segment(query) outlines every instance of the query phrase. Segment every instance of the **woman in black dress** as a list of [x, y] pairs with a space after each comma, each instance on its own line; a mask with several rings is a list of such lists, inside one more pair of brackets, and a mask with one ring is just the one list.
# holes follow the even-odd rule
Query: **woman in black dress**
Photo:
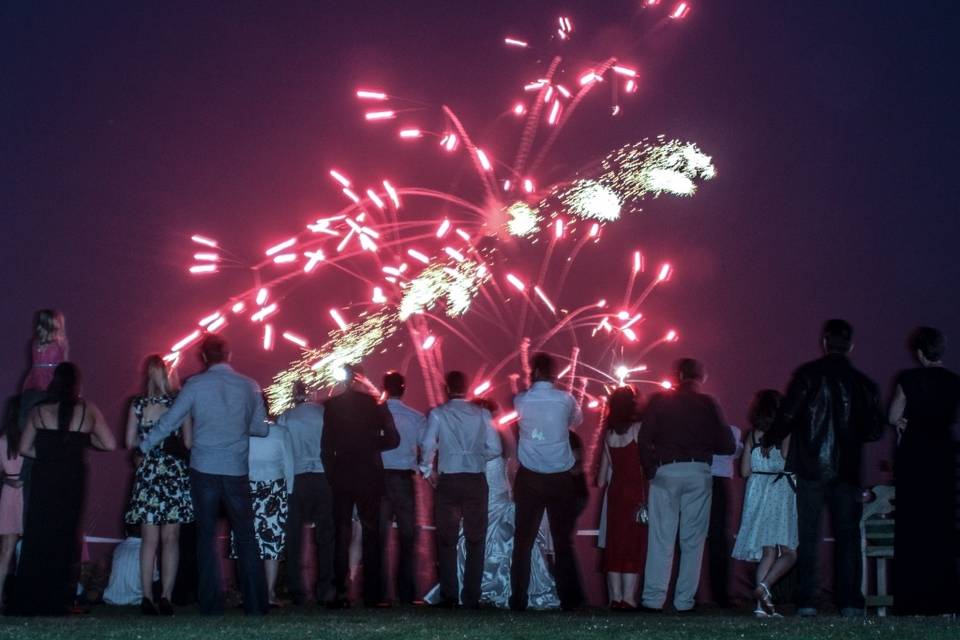
[[116, 442], [99, 409], [81, 398], [79, 369], [73, 364], [65, 361], [56, 367], [46, 400], [31, 411], [20, 445], [21, 454], [35, 459], [31, 478], [32, 486], [14, 600], [14, 612], [21, 615], [61, 615], [67, 613], [75, 595], [81, 546], [79, 522], [85, 495], [86, 478], [85, 449], [91, 445], [102, 450], [115, 450]]
[[955, 422], [960, 401], [960, 377], [943, 367], [942, 360], [945, 349], [944, 335], [931, 327], [919, 327], [912, 332], [908, 344], [920, 367], [904, 371], [897, 377], [889, 419], [897, 428], [897, 447], [894, 466], [896, 491], [894, 558], [894, 609], [900, 615], [936, 615], [958, 612], [957, 590], [955, 514], [956, 504], [956, 452], [951, 430]]

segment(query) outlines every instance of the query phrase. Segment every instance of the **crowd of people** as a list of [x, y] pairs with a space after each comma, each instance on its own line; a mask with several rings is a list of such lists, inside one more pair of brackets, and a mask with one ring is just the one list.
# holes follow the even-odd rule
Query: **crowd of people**
[[[284, 604], [276, 593], [283, 558], [287, 593], [294, 606], [312, 599], [334, 610], [350, 607], [351, 548], [359, 522], [364, 606], [390, 607], [384, 575], [393, 575], [399, 602], [445, 608], [580, 609], [586, 601], [574, 546], [575, 525], [587, 502], [589, 475], [604, 492], [599, 535], [611, 611], [664, 612], [674, 571], [673, 610], [694, 611], [706, 546], [715, 599], [725, 604], [728, 557], [755, 563], [755, 616], [777, 616], [773, 587], [796, 566], [797, 615], [817, 615], [822, 513], [829, 512], [834, 542], [834, 594], [841, 615], [863, 616], [861, 537], [863, 447], [893, 425], [896, 431], [895, 608], [902, 614], [956, 613], [955, 462], [951, 430], [960, 404], [960, 378], [942, 366], [945, 341], [940, 331], [922, 326], [910, 336], [910, 349], [920, 366], [898, 375], [888, 413], [882, 410], [879, 387], [852, 365], [853, 328], [843, 320], [829, 320], [822, 330], [823, 356], [797, 369], [784, 394], [770, 388], [757, 393], [749, 409], [750, 431], [744, 436], [725, 421], [716, 401], [701, 390], [707, 372], [698, 360], [682, 359], [675, 366], [676, 385], [643, 399], [629, 384], [609, 390], [594, 465], [574, 429], [584, 420], [578, 399], [556, 384], [556, 362], [545, 352], [531, 356], [529, 385], [511, 400], [515, 420], [496, 420], [500, 408], [491, 399], [468, 397], [468, 377], [456, 369], [445, 374], [446, 401], [424, 414], [405, 404], [405, 376], [390, 370], [377, 390], [359, 365], [346, 366], [342, 387], [319, 403], [301, 382], [293, 388], [294, 406], [271, 420], [256, 382], [231, 368], [229, 344], [219, 335], [206, 335], [198, 349], [205, 368], [180, 387], [162, 357], [150, 355], [145, 361], [143, 391], [130, 405], [123, 443], [135, 453], [135, 476], [124, 523], [139, 530], [140, 610], [147, 615], [174, 615], [173, 592], [180, 562], [180, 525], [195, 524], [198, 607], [203, 614], [221, 614], [225, 605], [217, 531], [221, 513], [230, 525], [229, 554], [236, 562], [236, 582], [246, 614], [261, 615]], [[63, 314], [45, 309], [39, 313], [32, 348], [33, 362], [17, 401], [9, 404], [0, 438], [0, 588], [10, 572], [17, 576], [4, 610], [21, 616], [68, 613], [76, 595], [80, 554], [79, 526], [86, 481], [85, 449], [115, 450], [117, 442], [98, 407], [82, 397], [80, 371], [69, 359]], [[417, 592], [417, 475], [432, 486], [438, 584], [425, 595]], [[746, 487], [739, 530], [732, 548], [724, 533], [729, 484], [738, 455]], [[302, 554], [308, 525], [314, 538], [315, 583], [307, 586]], [[386, 538], [395, 525], [398, 533], [397, 567], [386, 567]], [[506, 453], [515, 446], [518, 469], [510, 481]], [[931, 547], [946, 555], [944, 562], [928, 563]]]

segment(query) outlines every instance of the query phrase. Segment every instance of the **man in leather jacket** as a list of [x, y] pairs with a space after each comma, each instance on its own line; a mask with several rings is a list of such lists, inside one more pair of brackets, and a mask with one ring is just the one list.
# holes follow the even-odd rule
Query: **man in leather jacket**
[[795, 599], [800, 616], [816, 615], [815, 600], [821, 515], [825, 505], [829, 509], [835, 542], [835, 592], [842, 616], [863, 615], [864, 600], [861, 590], [862, 565], [859, 528], [862, 511], [860, 479], [863, 443], [880, 439], [885, 424], [880, 410], [878, 385], [851, 365], [848, 355], [852, 349], [853, 327], [844, 320], [835, 319], [825, 322], [822, 334], [824, 357], [803, 365], [794, 373], [776, 421], [764, 436], [762, 444], [767, 448], [792, 434], [786, 469], [796, 475], [799, 540], [797, 571], [798, 585]]

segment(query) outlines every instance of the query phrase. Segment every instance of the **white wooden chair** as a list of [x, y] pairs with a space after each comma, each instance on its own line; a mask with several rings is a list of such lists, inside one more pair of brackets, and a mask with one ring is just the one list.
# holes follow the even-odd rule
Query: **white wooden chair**
[[[861, 522], [862, 557], [863, 573], [861, 586], [867, 609], [876, 608], [879, 616], [884, 617], [887, 613], [887, 609], [893, 605], [893, 597], [888, 590], [889, 580], [888, 571], [890, 562], [894, 556], [894, 523], [895, 509], [894, 505], [895, 487], [887, 485], [879, 485], [870, 490], [875, 499], [864, 504]], [[869, 593], [869, 560], [874, 560], [876, 583], [876, 594]]]

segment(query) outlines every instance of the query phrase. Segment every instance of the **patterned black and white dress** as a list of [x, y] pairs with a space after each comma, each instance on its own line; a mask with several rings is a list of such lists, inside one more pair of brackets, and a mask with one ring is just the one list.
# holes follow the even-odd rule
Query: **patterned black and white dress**
[[[128, 524], [148, 524], [157, 525], [191, 523], [195, 520], [186, 461], [164, 451], [162, 447], [155, 447], [145, 456], [136, 470], [130, 504], [123, 520]], [[168, 395], [156, 396], [139, 396], [133, 402], [133, 409], [138, 421], [138, 435], [142, 442], [156, 422], [143, 419], [145, 410], [148, 406], [159, 404], [168, 407], [172, 405], [175, 397]], [[179, 431], [173, 435], [179, 437]]]
[[[250, 438], [249, 461], [249, 481], [254, 519], [254, 531], [260, 559], [280, 559], [285, 550], [289, 497], [293, 487], [293, 459], [289, 433], [284, 426], [271, 425], [268, 435], [264, 437], [254, 437]], [[231, 557], [236, 557], [235, 543], [231, 531]]]

